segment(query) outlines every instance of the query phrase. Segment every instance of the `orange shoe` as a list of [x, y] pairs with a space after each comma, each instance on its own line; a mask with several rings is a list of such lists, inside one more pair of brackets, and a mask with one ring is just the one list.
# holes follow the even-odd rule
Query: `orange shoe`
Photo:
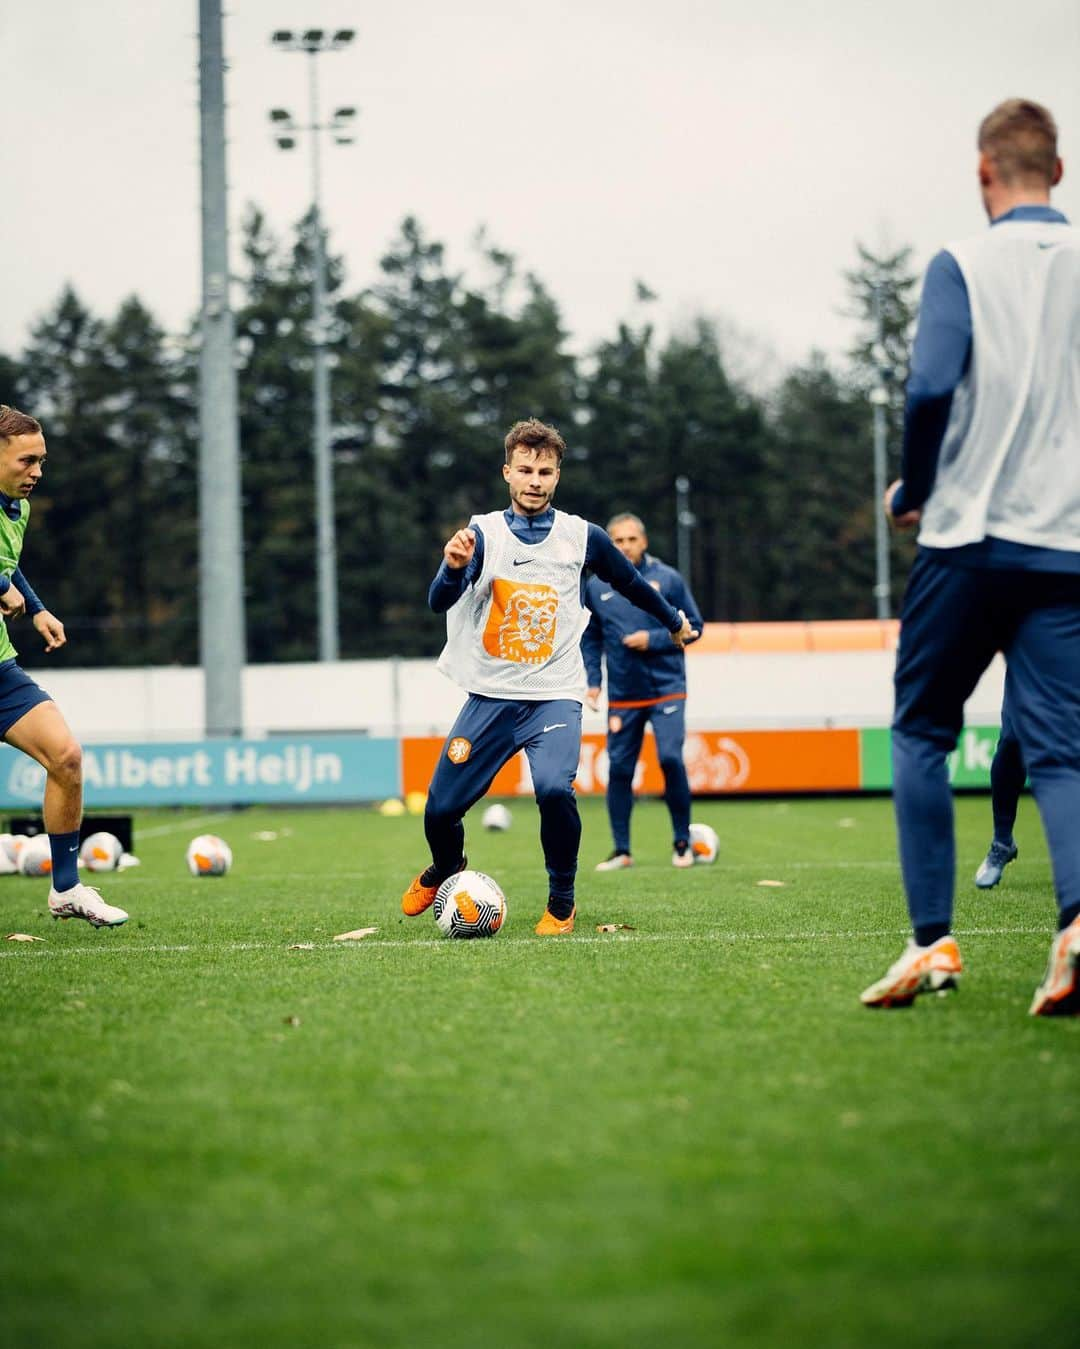
[[547, 936], [555, 936], [568, 935], [573, 933], [576, 910], [576, 905], [567, 918], [558, 918], [547, 909], [535, 928], [536, 935]]
[[1036, 992], [1030, 1010], [1030, 1015], [1039, 1016], [1080, 1015], [1080, 916], [1065, 929], [1057, 933], [1053, 941], [1046, 975]]
[[[439, 887], [448, 876], [440, 876], [433, 863], [414, 879], [402, 897], [401, 904], [403, 913], [408, 916], [417, 916], [427, 910], [433, 904]], [[458, 870], [464, 870], [467, 865], [467, 859], [463, 857]]]
[[927, 947], [920, 947], [911, 940], [903, 954], [879, 981], [868, 988], [861, 994], [861, 1002], [868, 1007], [889, 1008], [910, 1006], [920, 993], [956, 988], [963, 971], [962, 961], [955, 939], [950, 933]]

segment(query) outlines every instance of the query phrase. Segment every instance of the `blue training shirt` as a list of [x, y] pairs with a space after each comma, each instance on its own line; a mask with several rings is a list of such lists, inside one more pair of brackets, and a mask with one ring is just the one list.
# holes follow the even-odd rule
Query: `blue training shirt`
[[[943, 249], [930, 261], [925, 278], [906, 391], [901, 483], [891, 503], [894, 517], [921, 508], [932, 492], [938, 458], [949, 420], [954, 393], [967, 372], [971, 357], [973, 329], [969, 297], [961, 269], [953, 254]], [[939, 560], [962, 566], [1080, 572], [1080, 553], [1036, 547], [990, 536], [978, 542], [956, 548], [927, 549]], [[1019, 206], [993, 220], [991, 227], [1005, 221], [1031, 220], [1067, 224], [1067, 218], [1054, 208], [1043, 205]]]
[[[641, 611], [598, 576], [589, 578], [585, 592], [586, 602], [593, 615], [581, 642], [589, 688], [601, 688], [601, 654], [606, 660], [609, 707], [630, 703], [646, 705], [686, 695], [685, 657], [682, 651], [672, 645], [666, 629], [652, 622], [643, 622]], [[637, 567], [638, 575], [675, 607], [684, 611], [692, 627], [700, 634], [703, 624], [698, 608], [679, 571], [646, 553]], [[643, 629], [649, 633], [648, 649], [634, 650], [623, 645], [623, 637]]]

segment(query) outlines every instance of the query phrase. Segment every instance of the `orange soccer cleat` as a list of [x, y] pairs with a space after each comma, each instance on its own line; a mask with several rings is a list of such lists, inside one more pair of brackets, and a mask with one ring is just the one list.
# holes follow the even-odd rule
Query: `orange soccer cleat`
[[[434, 902], [438, 889], [448, 876], [440, 876], [433, 863], [414, 879], [402, 897], [401, 905], [403, 913], [408, 916], [417, 916], [427, 910]], [[467, 859], [463, 857], [457, 871], [464, 870], [467, 865]]]
[[1048, 966], [1044, 979], [1036, 991], [1030, 1010], [1032, 1016], [1080, 1015], [1080, 917], [1076, 917], [1069, 926], [1057, 933], [1052, 944]]
[[567, 918], [558, 918], [548, 908], [535, 927], [535, 935], [548, 936], [555, 936], [568, 935], [573, 933], [576, 910], [576, 905]]
[[963, 969], [957, 943], [950, 933], [928, 946], [921, 947], [910, 941], [902, 956], [892, 965], [883, 978], [861, 993], [861, 1000], [867, 1007], [884, 1008], [909, 1007], [920, 993], [956, 988]]

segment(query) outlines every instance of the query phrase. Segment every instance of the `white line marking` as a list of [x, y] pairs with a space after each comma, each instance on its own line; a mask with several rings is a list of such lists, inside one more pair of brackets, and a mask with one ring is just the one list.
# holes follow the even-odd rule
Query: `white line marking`
[[[530, 945], [538, 949], [570, 949], [599, 944], [666, 943], [714, 943], [718, 944], [816, 942], [845, 941], [895, 937], [901, 940], [908, 934], [908, 929], [898, 928], [853, 931], [813, 931], [777, 934], [761, 932], [715, 932], [700, 934], [625, 932], [614, 934], [581, 933], [565, 939], [543, 942], [531, 936], [499, 937], [497, 947]], [[53, 957], [88, 954], [211, 954], [229, 952], [288, 950], [291, 943], [284, 938], [279, 942], [238, 942], [195, 944], [139, 944], [124, 941], [118, 933], [114, 941], [104, 936], [99, 943], [46, 950], [36, 945], [28, 950], [0, 950], [0, 958]], [[359, 943], [316, 942], [314, 950], [413, 948], [455, 949], [459, 943], [440, 938], [406, 940], [372, 938]], [[957, 937], [999, 937], [1021, 935], [1053, 936], [1050, 924], [1043, 926], [954, 929]]]
[[139, 828], [138, 837], [143, 838], [156, 837], [186, 830], [193, 826], [197, 826], [225, 818], [233, 813], [227, 810], [214, 813], [190, 817], [182, 821], [148, 828]]

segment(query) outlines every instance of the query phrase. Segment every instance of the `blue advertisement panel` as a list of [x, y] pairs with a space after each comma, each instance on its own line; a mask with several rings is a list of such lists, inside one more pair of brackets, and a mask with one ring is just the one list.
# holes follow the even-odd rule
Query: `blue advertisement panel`
[[[207, 805], [281, 803], [290, 804], [349, 802], [377, 800], [401, 793], [399, 740], [344, 735], [340, 736], [280, 737], [258, 740], [210, 740], [168, 743], [152, 742], [95, 744], [83, 746], [84, 799], [87, 807]], [[40, 807], [45, 778], [44, 770], [35, 762], [6, 745], [0, 747], [0, 809]]]

